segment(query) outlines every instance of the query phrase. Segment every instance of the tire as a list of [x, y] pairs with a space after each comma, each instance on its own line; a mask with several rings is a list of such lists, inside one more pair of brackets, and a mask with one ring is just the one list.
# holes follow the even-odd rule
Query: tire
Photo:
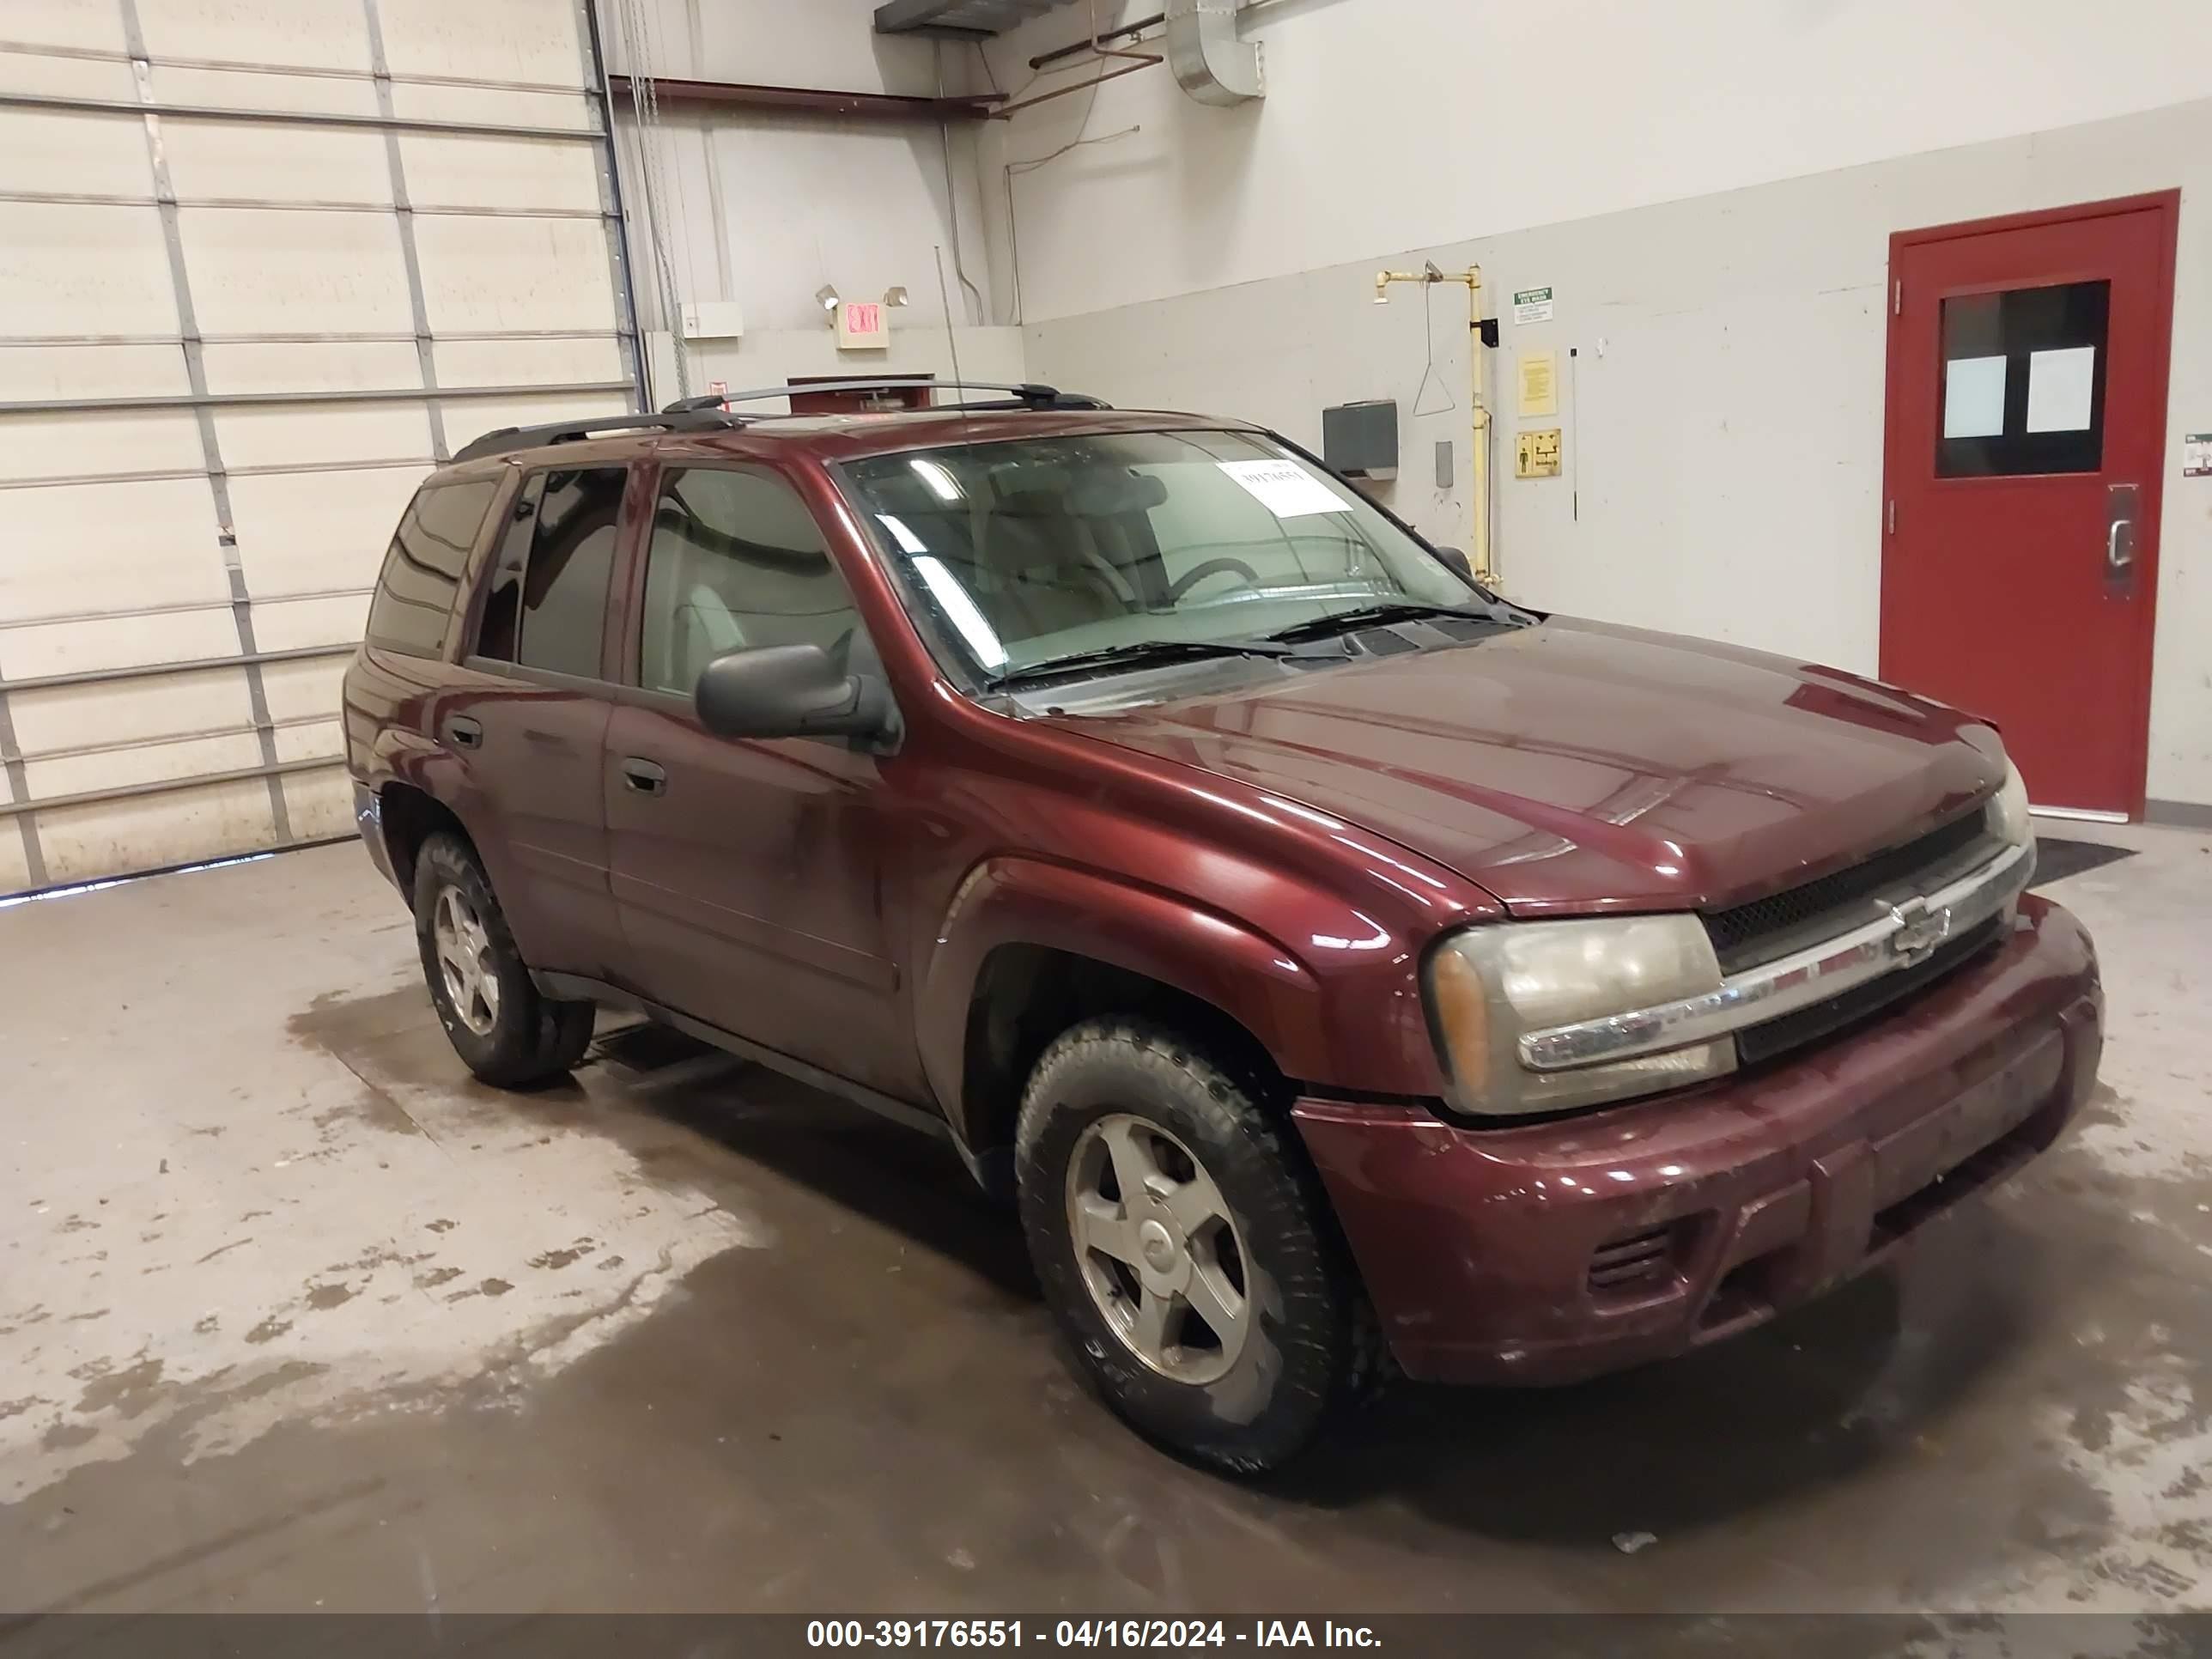
[[[1314, 1175], [1285, 1128], [1227, 1068], [1170, 1029], [1132, 1017], [1085, 1021], [1060, 1036], [1041, 1057], [1025, 1091], [1016, 1133], [1019, 1207], [1036, 1271], [1078, 1366], [1110, 1408], [1156, 1444], [1196, 1462], [1240, 1474], [1272, 1470], [1302, 1452], [1344, 1407], [1368, 1390], [1380, 1367], [1379, 1332]], [[1133, 1208], [1124, 1195], [1123, 1168], [1135, 1171], [1146, 1194]]]
[[536, 990], [475, 852], [459, 836], [442, 832], [427, 840], [416, 860], [414, 906], [419, 951], [431, 1000], [455, 1051], [477, 1079], [496, 1086], [517, 1090], [546, 1083], [568, 1073], [580, 1059], [593, 1036], [594, 1005], [546, 999]]

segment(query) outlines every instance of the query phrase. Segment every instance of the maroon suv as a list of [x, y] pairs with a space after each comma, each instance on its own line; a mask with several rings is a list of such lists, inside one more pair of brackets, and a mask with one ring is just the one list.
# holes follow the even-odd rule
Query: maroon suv
[[1990, 726], [1885, 684], [1743, 649], [1541, 614], [1506, 601], [1279, 436], [1217, 418], [1121, 411], [1032, 386], [982, 403], [892, 415], [741, 417], [714, 409], [488, 434], [426, 482], [398, 528], [344, 698], [367, 847], [413, 905], [431, 997], [462, 1059], [485, 1080], [528, 1085], [580, 1059], [599, 1003], [624, 1006], [945, 1137], [986, 1188], [1015, 1196], [1044, 1291], [1083, 1368], [1115, 1410], [1162, 1443], [1238, 1470], [1285, 1460], [1390, 1358], [1421, 1379], [1557, 1382], [1672, 1353], [1741, 1330], [1879, 1261], [1939, 1211], [2050, 1145], [2092, 1084], [2102, 1039], [2099, 973], [2082, 927], [2026, 888], [2035, 858], [2023, 787]]

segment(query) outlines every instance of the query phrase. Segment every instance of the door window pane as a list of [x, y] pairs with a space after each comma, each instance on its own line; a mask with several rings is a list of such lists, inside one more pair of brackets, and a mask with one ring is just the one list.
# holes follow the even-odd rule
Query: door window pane
[[427, 486], [417, 492], [396, 531], [370, 611], [366, 636], [378, 646], [411, 655], [433, 656], [439, 653], [467, 555], [474, 544], [496, 486], [489, 481]]
[[474, 656], [509, 664], [515, 660], [515, 648], [519, 629], [520, 592], [547, 475], [539, 472], [526, 478], [508, 514], [489, 582], [478, 624]]
[[[627, 474], [623, 468], [592, 468], [551, 471], [544, 476], [543, 492], [531, 520], [530, 552], [514, 587], [520, 604], [514, 659], [523, 665], [584, 678], [599, 677], [602, 641], [621, 503]], [[495, 573], [481, 641], [487, 648], [503, 643], [494, 634], [512, 616], [513, 604], [501, 596], [506, 568]]]
[[2100, 471], [2101, 468], [2109, 283], [2101, 280], [1947, 298], [1942, 304], [1942, 417], [1938, 425], [1936, 475], [1945, 477]]
[[707, 663], [731, 651], [806, 642], [821, 645], [842, 667], [859, 629], [858, 615], [816, 520], [795, 490], [774, 474], [750, 470], [700, 468], [665, 477], [653, 517], [641, 621], [641, 682], [647, 689], [690, 695]]

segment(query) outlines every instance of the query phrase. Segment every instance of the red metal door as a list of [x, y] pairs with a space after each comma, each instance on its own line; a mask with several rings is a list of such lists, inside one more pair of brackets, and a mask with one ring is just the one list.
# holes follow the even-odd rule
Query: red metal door
[[1881, 652], [1881, 677], [1990, 718], [1999, 726], [2039, 806], [2140, 817], [2143, 798], [2178, 191], [1899, 234], [1892, 237]]

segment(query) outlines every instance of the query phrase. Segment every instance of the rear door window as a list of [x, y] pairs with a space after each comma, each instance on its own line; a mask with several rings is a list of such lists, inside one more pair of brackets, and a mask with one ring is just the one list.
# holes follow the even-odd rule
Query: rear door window
[[488, 587], [475, 655], [580, 678], [600, 678], [602, 643], [627, 468], [599, 467], [555, 471], [532, 475], [520, 495]]
[[409, 655], [434, 657], [440, 653], [467, 556], [477, 539], [497, 485], [489, 479], [423, 486], [406, 509], [391, 544], [370, 609], [365, 635], [376, 647]]

